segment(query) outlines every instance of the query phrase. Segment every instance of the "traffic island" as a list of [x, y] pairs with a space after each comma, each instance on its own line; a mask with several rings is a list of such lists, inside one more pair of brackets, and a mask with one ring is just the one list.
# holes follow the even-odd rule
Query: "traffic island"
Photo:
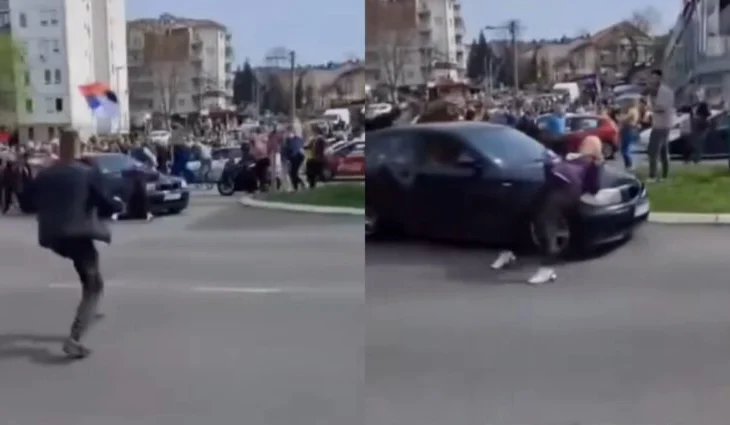
[[[730, 171], [727, 166], [698, 164], [700, 165], [686, 165], [670, 170], [670, 175], [668, 179], [656, 182], [648, 182], [646, 185], [652, 209], [650, 221], [664, 223], [703, 224], [708, 223], [717, 223], [730, 224]], [[646, 179], [648, 173], [643, 169], [637, 173], [642, 179]]]
[[244, 206], [279, 210], [314, 213], [364, 216], [365, 206], [365, 185], [360, 183], [326, 184], [315, 189], [304, 189], [294, 192], [277, 191], [243, 198], [241, 202]]

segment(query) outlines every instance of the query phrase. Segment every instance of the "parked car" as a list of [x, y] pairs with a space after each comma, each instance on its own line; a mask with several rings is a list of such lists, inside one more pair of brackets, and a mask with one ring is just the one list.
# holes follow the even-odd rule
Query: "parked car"
[[350, 179], [357, 178], [363, 178], [365, 174], [365, 141], [350, 141], [334, 149], [325, 152], [326, 158], [326, 164], [323, 171], [323, 176], [324, 180], [330, 180], [338, 178]]
[[[720, 110], [711, 110], [710, 125], [711, 128], [705, 141], [703, 156], [707, 158], [726, 158], [730, 149], [730, 130], [728, 113]], [[689, 151], [690, 115], [687, 113], [679, 113], [676, 118], [674, 124], [669, 134], [668, 140], [670, 156], [674, 158], [683, 158]], [[640, 133], [640, 140], [635, 150], [641, 152], [645, 152], [648, 146], [651, 132], [651, 129], [646, 129]]]
[[[608, 117], [592, 114], [566, 114], [566, 126], [567, 132], [560, 142], [560, 146], [551, 146], [549, 147], [563, 154], [569, 152], [576, 152], [584, 138], [590, 135], [598, 136], [602, 143], [603, 149], [603, 153], [606, 158], [612, 159], [619, 150], [619, 134], [617, 125]], [[537, 124], [540, 129], [544, 131], [549, 114], [537, 118]]]
[[[546, 161], [560, 161], [560, 157], [535, 140], [510, 127], [478, 122], [451, 122], [393, 127], [368, 134], [366, 153], [366, 237], [372, 237], [395, 231], [432, 237], [509, 244], [525, 242], [535, 243], [533, 218], [546, 189], [545, 168]], [[576, 247], [588, 247], [621, 240], [630, 236], [638, 225], [648, 219], [649, 201], [643, 184], [634, 175], [605, 164], [601, 174], [601, 193], [595, 197], [607, 200], [600, 205], [583, 198], [575, 214], [566, 215], [558, 232], [561, 252], [565, 253]]]

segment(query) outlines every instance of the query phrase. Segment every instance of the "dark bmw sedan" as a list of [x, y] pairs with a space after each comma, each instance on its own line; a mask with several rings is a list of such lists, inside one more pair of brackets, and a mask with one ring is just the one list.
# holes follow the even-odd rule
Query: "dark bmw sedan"
[[[389, 128], [367, 134], [366, 149], [366, 233], [369, 238], [393, 230], [431, 237], [505, 244], [534, 243], [533, 218], [546, 189], [545, 169], [546, 161], [560, 161], [557, 156], [535, 140], [516, 130], [502, 125], [462, 122], [422, 124]], [[601, 173], [601, 190], [594, 196], [584, 196], [575, 211], [561, 218], [555, 240], [565, 253], [572, 248], [618, 241], [629, 237], [636, 226], [648, 219], [649, 201], [643, 184], [633, 175], [605, 164]]]
[[156, 214], [166, 213], [173, 214], [179, 213], [188, 207], [190, 194], [185, 180], [181, 178], [163, 174], [137, 161], [130, 156], [118, 153], [97, 153], [84, 155], [83, 160], [96, 166], [102, 171], [113, 194], [128, 202], [133, 184], [133, 173], [140, 173], [144, 175], [147, 183], [145, 187], [151, 211]]

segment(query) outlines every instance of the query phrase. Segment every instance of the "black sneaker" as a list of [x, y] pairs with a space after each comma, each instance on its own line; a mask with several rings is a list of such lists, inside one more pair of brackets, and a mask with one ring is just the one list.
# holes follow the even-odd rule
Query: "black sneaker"
[[68, 356], [73, 359], [82, 359], [87, 357], [91, 354], [91, 350], [86, 347], [79, 342], [69, 337], [64, 343], [62, 348], [64, 352]]

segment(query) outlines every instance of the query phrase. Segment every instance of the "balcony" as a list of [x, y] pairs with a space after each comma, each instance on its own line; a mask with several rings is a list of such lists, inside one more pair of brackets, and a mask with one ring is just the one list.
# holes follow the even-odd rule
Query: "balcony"
[[431, 14], [431, 12], [427, 5], [422, 5], [418, 10], [417, 15], [418, 13], [418, 18], [422, 20], [430, 20]]
[[419, 33], [421, 38], [428, 37], [430, 40], [430, 36], [432, 32], [432, 28], [430, 24], [430, 22], [422, 22], [418, 24], [418, 31]]
[[453, 8], [454, 12], [461, 12], [461, 2], [460, 4], [459, 0], [455, 0], [453, 3]]
[[226, 58], [232, 58], [234, 54], [234, 50], [232, 46], [226, 46], [225, 50], [225, 54]]

